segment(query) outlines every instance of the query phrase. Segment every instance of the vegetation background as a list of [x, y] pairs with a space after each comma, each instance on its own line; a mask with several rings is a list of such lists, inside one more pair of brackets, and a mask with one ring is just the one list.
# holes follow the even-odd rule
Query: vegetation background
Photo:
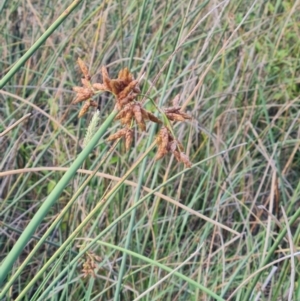
[[[134, 146], [127, 154], [122, 141], [113, 151], [105, 140], [106, 134], [114, 133], [119, 126], [118, 122], [112, 123], [65, 188], [38, 227], [10, 270], [0, 300], [282, 300], [300, 300], [299, 236], [300, 172], [299, 92], [300, 88], [300, 1], [228, 1], [91, 0], [78, 2], [77, 6], [6, 84], [0, 92], [0, 133], [6, 131], [0, 138], [0, 259], [9, 258], [11, 249], [23, 231], [82, 149], [81, 144], [92, 115], [92, 110], [82, 119], [76, 118], [81, 105], [70, 105], [75, 95], [71, 88], [80, 84], [80, 71], [76, 63], [78, 56], [87, 63], [94, 80], [98, 80], [100, 67], [105, 64], [114, 78], [121, 68], [129, 67], [135, 76], [145, 73], [141, 86], [143, 94], [150, 88], [150, 97], [161, 106], [168, 106], [176, 94], [181, 93], [181, 106], [193, 117], [192, 121], [175, 124], [174, 130], [194, 165], [188, 170], [169, 155], [159, 162], [154, 162], [155, 150], [145, 151], [154, 139], [158, 127], [149, 124], [146, 133], [136, 132]], [[1, 79], [65, 9], [72, 1], [4, 0], [0, 3]], [[113, 109], [115, 103], [110, 95], [103, 94], [98, 98], [102, 124]], [[40, 239], [51, 224], [54, 228], [44, 243]], [[69, 209], [53, 224], [55, 219], [69, 203]], [[127, 181], [114, 188], [124, 174]], [[112, 191], [111, 198], [102, 198], [106, 191]], [[147, 108], [154, 112], [151, 102], [145, 101]], [[86, 181], [87, 176], [93, 171], [98, 173]], [[28, 254], [31, 258], [21, 266]], [[9, 127], [24, 117], [15, 127]], [[34, 249], [40, 240], [42, 247]]]

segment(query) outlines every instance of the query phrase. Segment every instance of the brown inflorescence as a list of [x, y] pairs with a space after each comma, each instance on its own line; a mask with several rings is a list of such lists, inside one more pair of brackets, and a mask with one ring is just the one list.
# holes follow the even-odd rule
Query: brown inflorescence
[[91, 100], [92, 99], [90, 99], [86, 100], [86, 101], [82, 107], [79, 113], [78, 118], [80, 118], [85, 115], [85, 114], [91, 106], [92, 107], [96, 107], [98, 106], [96, 102]]
[[146, 111], [141, 105], [142, 104], [137, 102], [133, 102], [128, 104], [118, 113], [118, 114], [115, 118], [115, 120], [120, 120], [122, 124], [129, 127], [131, 126], [133, 121], [135, 120], [138, 126], [142, 131], [146, 131], [146, 126], [145, 121], [149, 120], [156, 123], [162, 123], [160, 119], [159, 119], [154, 115], [150, 112]]
[[85, 260], [83, 264], [82, 273], [83, 271], [83, 277], [85, 278], [88, 276], [92, 276], [94, 279], [96, 276], [95, 271], [94, 271], [96, 268], [96, 262], [100, 262], [102, 258], [96, 255], [92, 252], [87, 252], [85, 255]]
[[[82, 73], [83, 73], [83, 77], [81, 80], [83, 87], [73, 87], [73, 89], [76, 93], [76, 96], [72, 103], [75, 104], [85, 101], [90, 101], [93, 96], [99, 91], [107, 91], [112, 93], [116, 98], [116, 106], [118, 110], [121, 110], [124, 106], [133, 101], [134, 101], [140, 92], [139, 84], [138, 80], [134, 79], [132, 74], [129, 72], [128, 68], [121, 69], [116, 79], [111, 79], [105, 66], [101, 68], [102, 74], [103, 83], [91, 83], [91, 76], [89, 73], [88, 69], [82, 60], [79, 57], [78, 64]], [[84, 109], [81, 110], [81, 114], [79, 114], [79, 118], [83, 116], [87, 111], [89, 107], [95, 105], [84, 105]]]
[[117, 79], [111, 79], [105, 66], [102, 67], [102, 72], [103, 84], [94, 84], [93, 87], [98, 90], [108, 91], [115, 95], [117, 104], [117, 109], [120, 110], [127, 104], [133, 101], [138, 95], [140, 93], [139, 82], [133, 78], [133, 75], [129, 72], [128, 68], [121, 69], [118, 75]]
[[76, 104], [85, 101], [85, 102], [80, 111], [78, 117], [80, 118], [87, 112], [90, 107], [97, 107], [97, 106], [96, 102], [92, 101], [91, 99], [94, 94], [94, 90], [90, 82], [91, 77], [89, 73], [88, 69], [84, 63], [79, 57], [78, 59], [78, 64], [83, 74], [83, 78], [81, 80], [83, 87], [79, 87], [77, 86], [73, 87], [73, 91], [77, 92], [76, 93], [75, 99], [73, 100], [72, 104]]
[[127, 152], [130, 148], [133, 140], [133, 130], [129, 128], [123, 128], [119, 130], [114, 134], [113, 134], [107, 138], [107, 141], [113, 141], [120, 138], [124, 137], [125, 139], [125, 147]]
[[[72, 87], [76, 94], [76, 96], [72, 103], [75, 104], [85, 101], [79, 113], [79, 118], [85, 115], [90, 107], [97, 107], [97, 103], [91, 98], [100, 91], [107, 91], [111, 93], [115, 96], [116, 104], [116, 108], [119, 112], [114, 120], [120, 120], [123, 127], [114, 134], [108, 137], [107, 141], [113, 141], [117, 139], [124, 138], [126, 151], [130, 149], [133, 139], [134, 134], [133, 127], [135, 123], [141, 131], [146, 131], [146, 122], [151, 121], [158, 124], [162, 124], [163, 122], [152, 113], [144, 109], [141, 102], [136, 99], [140, 92], [139, 81], [134, 78], [127, 68], [121, 69], [118, 74], [118, 78], [111, 79], [105, 66], [101, 68], [103, 83], [91, 83], [91, 76], [84, 62], [79, 57], [78, 63], [83, 76], [81, 80], [83, 87]], [[188, 167], [192, 166], [188, 157], [184, 152], [183, 146], [174, 136], [171, 131], [170, 123], [165, 121], [157, 136], [156, 141], [158, 149], [155, 159], [158, 160], [162, 158], [168, 153], [172, 153], [178, 161], [183, 163]], [[178, 121], [180, 122], [192, 119], [188, 114], [184, 113], [179, 105], [179, 100], [180, 96], [177, 94], [173, 100], [173, 107], [166, 108], [161, 111], [169, 121], [174, 122]]]
[[187, 167], [191, 167], [191, 162], [190, 162], [188, 157], [183, 151], [183, 147], [181, 143], [172, 135], [170, 131], [167, 127], [163, 126], [160, 130], [156, 138], [156, 142], [158, 146], [158, 150], [155, 159], [158, 160], [164, 157], [167, 153], [173, 153], [178, 162], [180, 162], [184, 163]]
[[189, 119], [193, 119], [189, 115], [181, 111], [181, 107], [179, 106], [175, 106], [177, 107], [172, 107], [164, 109], [164, 112], [167, 118], [171, 121], [184, 121]]

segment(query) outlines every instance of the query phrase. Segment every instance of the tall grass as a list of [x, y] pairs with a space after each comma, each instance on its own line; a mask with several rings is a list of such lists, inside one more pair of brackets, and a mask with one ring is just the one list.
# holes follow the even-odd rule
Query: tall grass
[[[77, 1], [61, 4], [50, 1], [18, 1], [0, 3], [1, 52], [0, 101], [0, 275], [1, 285], [0, 300], [290, 300], [300, 300], [299, 253], [300, 186], [299, 181], [299, 52], [299, 5], [297, 1], [255, 1], [248, 5], [243, 1], [109, 1]], [[170, 154], [155, 162], [155, 138], [160, 127], [149, 123], [145, 132], [136, 129], [133, 144], [127, 152], [122, 140], [112, 146], [105, 139], [119, 129], [119, 122], [113, 121], [116, 115], [114, 97], [106, 93], [97, 96], [100, 112], [100, 123], [92, 139], [82, 148], [87, 128], [94, 114], [92, 109], [82, 118], [77, 119], [81, 104], [70, 104], [75, 96], [71, 87], [80, 85], [80, 71], [76, 63], [78, 56], [87, 63], [93, 82], [101, 81], [101, 66], [106, 65], [113, 79], [121, 68], [129, 67], [135, 78], [143, 77], [139, 99], [150, 112], [170, 106], [175, 95], [180, 94], [180, 106], [194, 119], [173, 125], [173, 132], [182, 144], [193, 165], [188, 170]]]

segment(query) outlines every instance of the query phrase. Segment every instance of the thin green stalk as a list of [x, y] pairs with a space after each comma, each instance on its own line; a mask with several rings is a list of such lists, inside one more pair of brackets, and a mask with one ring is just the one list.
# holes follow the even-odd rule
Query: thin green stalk
[[[135, 34], [132, 45], [130, 52], [129, 58], [130, 58], [128, 65], [129, 69], [130, 68], [132, 67], [133, 55], [136, 50], [137, 41], [141, 26], [142, 21], [143, 19], [146, 3], [148, 1], [144, 0], [143, 3], [139, 17], [138, 24], [137, 23]], [[138, 2], [137, 5], [138, 7]]]
[[[126, 263], [127, 254], [126, 251], [123, 255], [121, 264], [118, 276], [118, 280], [117, 282], [116, 289], [114, 297], [114, 301], [120, 300], [119, 299], [119, 298], [121, 287], [123, 276], [124, 276]], [[143, 179], [145, 178], [141, 175], [143, 175], [146, 168], [147, 158], [145, 157], [140, 168], [140, 175], [138, 179], [138, 183], [136, 191], [134, 200], [134, 204], [138, 202], [142, 185]], [[136, 212], [136, 208], [132, 211], [131, 215], [125, 245], [125, 249], [129, 249], [129, 247], [131, 240], [133, 230], [135, 221]], [[151, 147], [149, 146], [151, 140], [148, 140], [148, 144], [147, 147]]]
[[[287, 232], [287, 226], [285, 226], [281, 231], [278, 236], [274, 243], [270, 248], [264, 261], [263, 262], [260, 267], [262, 267], [269, 263], [270, 260], [274, 253], [285, 236]], [[251, 285], [249, 285], [247, 292], [246, 290], [246, 295], [243, 300], [250, 300], [250, 297], [253, 292], [256, 285], [258, 281], [260, 276], [263, 271], [260, 271], [255, 277]], [[288, 224], [290, 228], [296, 221], [300, 216], [300, 208], [298, 208], [298, 209], [295, 213], [291, 218]], [[299, 184], [296, 190], [295, 196], [297, 196], [300, 188], [300, 184]]]
[[[8, 201], [9, 197], [13, 191], [13, 189], [12, 189], [7, 193], [6, 197], [2, 202], [0, 208], [0, 216], [1, 216], [7, 211], [9, 207], [14, 205], [15, 204], [24, 196], [36, 185], [38, 185], [39, 181], [37, 182], [28, 189], [22, 193], [21, 192], [24, 185], [25, 185], [23, 180], [23, 183], [18, 185], [18, 191], [15, 195], [13, 201], [9, 204], [7, 204], [7, 199]], [[35, 157], [34, 161], [31, 165], [27, 164], [26, 167], [35, 167], [41, 158], [42, 158], [49, 147], [53, 142], [57, 136], [61, 133], [61, 129], [58, 129], [53, 135], [50, 141], [45, 146], [43, 150], [41, 150], [39, 154]], [[73, 117], [64, 125], [66, 126], [68, 125], [70, 121]], [[14, 136], [11, 140], [11, 141], [15, 141]], [[19, 176], [16, 181], [17, 183], [19, 180]], [[29, 177], [25, 176], [25, 180]], [[18, 131], [17, 130], [15, 135], [17, 135]], [[67, 165], [70, 162], [66, 162]], [[41, 180], [45, 179], [43, 177]], [[73, 115], [77, 115], [77, 113]]]
[[[173, 69], [176, 56], [176, 52], [175, 52], [178, 46], [179, 40], [182, 34], [191, 2], [192, 1], [190, 1], [187, 8], [185, 16], [182, 21], [180, 29], [177, 34], [174, 46], [172, 50], [172, 54], [171, 56], [172, 58], [168, 67], [168, 71], [167, 74], [162, 91], [160, 100], [159, 101], [158, 106], [154, 104], [158, 110], [159, 110], [163, 117], [164, 124], [169, 128], [173, 136], [175, 136], [173, 129], [170, 122], [162, 110], [158, 109], [163, 105], [163, 102], [166, 92], [171, 75], [171, 73]], [[154, 219], [157, 217], [157, 214], [160, 203], [160, 198], [156, 198], [155, 200], [153, 212], [152, 214], [150, 223], [152, 224]], [[150, 233], [149, 227], [146, 235], [145, 242], [148, 240], [148, 237]], [[151, 135], [154, 135], [155, 127], [154, 125], [152, 128]], [[158, 231], [157, 227], [154, 227], [154, 232], [156, 235]], [[150, 277], [150, 282], [149, 280], [150, 287], [154, 277]], [[157, 250], [154, 250], [154, 258], [156, 258], [157, 254]], [[168, 8], [169, 6], [171, 2], [169, 2], [168, 4]], [[153, 267], [152, 267], [151, 272], [152, 274], [153, 268]]]
[[[17, 270], [9, 280], [4, 287], [1, 292], [0, 297], [4, 297], [5, 294], [13, 284], [16, 279], [21, 273], [26, 266], [30, 261], [34, 255], [38, 250], [45, 242], [47, 238], [55, 228], [59, 222], [71, 207], [78, 197], [83, 190], [94, 176], [97, 172], [103, 163], [111, 153], [117, 143], [117, 141], [110, 149], [107, 153], [101, 160], [95, 168], [92, 174], [87, 177], [69, 201], [49, 227], [42, 237], [40, 237], [37, 243], [33, 249], [30, 253], [22, 263]], [[59, 248], [60, 246], [55, 245]], [[77, 254], [77, 252], [74, 253]]]
[[[89, 250], [95, 243], [109, 231], [114, 227], [124, 218], [128, 215], [136, 208], [140, 205], [148, 198], [161, 188], [175, 180], [178, 177], [196, 167], [218, 156], [243, 145], [243, 144], [228, 149], [212, 156], [208, 157], [197, 163], [190, 169], [185, 169], [181, 171], [177, 174], [158, 186], [134, 204], [117, 218], [102, 231], [88, 244], [84, 247], [76, 257], [71, 261], [67, 267], [66, 267], [57, 275], [56, 279], [61, 279], [71, 266], [75, 264], [82, 256], [85, 252]], [[63, 249], [68, 243], [68, 241], [74, 239], [71, 236], [60, 248], [48, 261], [38, 273], [31, 281], [28, 285], [33, 285], [36, 280], [38, 279], [40, 274], [44, 273], [47, 268], [53, 263], [55, 258], [60, 253], [60, 249], [64, 250]], [[47, 295], [45, 294], [55, 285], [56, 281], [53, 279], [43, 294]], [[85, 220], [96, 210], [96, 211], [100, 208], [101, 204], [100, 202], [99, 205], [89, 215]], [[79, 225], [77, 229], [73, 232], [79, 232], [83, 226]], [[122, 181], [118, 183], [122, 184]]]
[[[81, 223], [72, 233], [60, 247], [45, 264], [38, 272], [35, 277], [31, 280], [23, 290], [15, 301], [20, 301], [25, 295], [28, 290], [45, 271], [54, 261], [58, 256], [75, 238], [78, 234], [86, 225], [96, 213], [98, 213], [100, 208], [106, 203], [106, 201], [114, 195], [122, 185], [127, 178], [131, 173], [142, 161], [155, 146], [155, 140], [151, 145], [135, 163], [125, 174], [121, 179], [102, 199], [93, 209], [86, 217]], [[95, 136], [86, 147], [87, 149], [91, 142], [95, 140]], [[115, 114], [111, 114], [113, 118], [115, 117], [117, 112], [113, 111]], [[73, 164], [74, 165], [75, 161]], [[99, 131], [95, 135], [96, 135]]]
[[29, 223], [24, 231], [17, 241], [12, 249], [4, 260], [0, 268], [1, 272], [0, 277], [0, 287], [11, 269], [14, 263], [23, 250], [42, 221], [50, 209], [57, 200], [64, 189], [73, 177], [78, 169], [96, 145], [105, 132], [106, 133], [107, 129], [117, 114], [115, 109], [108, 117], [102, 125], [88, 144], [78, 156], [65, 174], [60, 180], [37, 212]]
[[[15, 226], [13, 227], [10, 225], [4, 222], [0, 221], [0, 227], [6, 228], [13, 232], [14, 232], [21, 235], [23, 231], [23, 230], [20, 229], [15, 227]], [[43, 243], [47, 244], [56, 248], [59, 248], [60, 246], [59, 244], [49, 240], [44, 239], [43, 242]], [[34, 239], [38, 244], [40, 241], [41, 237], [34, 235], [32, 237], [33, 241]], [[77, 252], [73, 251], [70, 252], [74, 255], [77, 255]], [[12, 280], [12, 278], [10, 278], [9, 282], [13, 281]], [[15, 272], [14, 277], [16, 274]], [[23, 266], [23, 263], [22, 264]], [[2, 294], [2, 291], [1, 292]]]
[[0, 13], [1, 15], [3, 8], [4, 10], [4, 6], [6, 5], [7, 0], [4, 0], [2, 3], [1, 7], [0, 8]]
[[[144, 0], [143, 3], [139, 17], [137, 28], [135, 32], [134, 40], [130, 51], [130, 56], [129, 67], [132, 65], [133, 55], [136, 48], [138, 36], [140, 31], [142, 21], [146, 5], [147, 0]], [[119, 299], [121, 289], [122, 281], [125, 272], [126, 260], [126, 253], [123, 254], [123, 255], [121, 264], [118, 276], [118, 279], [114, 296], [114, 301], [120, 300]], [[128, 231], [125, 244], [125, 248], [128, 249], [130, 244], [134, 225], [136, 213], [136, 207], [131, 213], [130, 221], [129, 224]], [[143, 177], [141, 176], [140, 176], [138, 181], [138, 185], [136, 191], [134, 201], [134, 205], [139, 199], [140, 192], [142, 185]], [[146, 158], [145, 158], [140, 169], [142, 171], [144, 171], [146, 167]], [[153, 137], [153, 134], [150, 134], [150, 138], [149, 141], [151, 141]], [[155, 127], [152, 127], [152, 131], [151, 133], [155, 132], [153, 131]], [[139, 173], [142, 175], [143, 173], [144, 172]], [[149, 142], [148, 145], [149, 147]]]
[[83, 0], [75, 0], [57, 19], [41, 36], [29, 49], [18, 61], [0, 81], [0, 89], [2, 89], [5, 85], [12, 77], [33, 54], [47, 39], [60, 25], [80, 3]]
[[214, 292], [203, 286], [199, 283], [193, 280], [179, 272], [175, 271], [172, 269], [158, 262], [147, 257], [137, 253], [121, 247], [102, 241], [97, 240], [98, 245], [99, 244], [122, 252], [140, 259], [154, 266], [156, 266], [166, 271], [175, 275], [183, 280], [187, 282], [191, 285], [201, 290], [218, 301], [226, 301], [223, 298], [215, 294]]
[[30, 301], [36, 300], [36, 298], [40, 293], [42, 289], [43, 285], [44, 284], [48, 283], [52, 273], [51, 272], [56, 270], [57, 267], [59, 267], [63, 260], [66, 254], [69, 250], [68, 248], [65, 248], [65, 250], [63, 250], [62, 255], [55, 263], [51, 269], [50, 273], [47, 274], [43, 279], [41, 285], [35, 290], [34, 294], [31, 298]]

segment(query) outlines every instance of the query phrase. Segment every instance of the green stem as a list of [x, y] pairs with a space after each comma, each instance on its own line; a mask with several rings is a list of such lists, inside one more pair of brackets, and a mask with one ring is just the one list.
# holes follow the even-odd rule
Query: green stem
[[[112, 198], [114, 195], [120, 188], [124, 182], [132, 172], [142, 161], [150, 152], [155, 146], [155, 141], [151, 145], [135, 163], [131, 167], [114, 187], [106, 193], [103, 199], [99, 202], [97, 204], [89, 214], [85, 218], [81, 223], [71, 234], [64, 242], [60, 247], [52, 256], [43, 266], [37, 273], [35, 276], [26, 286], [15, 300], [16, 301], [21, 301], [29, 289], [54, 261], [68, 246], [76, 237], [80, 232], [87, 224], [91, 219], [94, 216], [98, 213], [100, 208], [106, 203], [108, 199]], [[91, 140], [92, 142], [95, 137]], [[1, 271], [1, 266], [0, 269]]]
[[59, 26], [75, 8], [79, 5], [82, 0], [75, 0], [57, 19], [44, 33], [28, 50], [19, 60], [0, 81], [0, 89], [2, 89], [5, 85], [12, 77], [33, 54], [46, 40]]
[[[125, 271], [127, 254], [128, 253], [124, 252], [120, 268], [114, 297], [114, 301], [119, 301], [117, 300], [121, 299], [120, 296], [122, 281]], [[135, 204], [139, 201], [140, 193], [142, 187], [142, 183], [144, 178], [142, 175], [143, 175], [146, 168], [147, 158], [145, 157], [140, 168], [140, 174], [137, 187], [135, 194], [134, 203]], [[125, 249], [129, 249], [136, 217], [136, 207], [131, 213], [131, 215], [125, 245]], [[150, 140], [148, 140], [148, 144], [147, 146], [149, 149], [150, 145]]]
[[158, 267], [168, 272], [173, 274], [183, 280], [187, 282], [191, 285], [201, 290], [218, 301], [225, 301], [223, 298], [219, 296], [209, 289], [205, 287], [199, 283], [188, 277], [179, 272], [175, 271], [167, 266], [162, 264], [158, 261], [154, 260], [142, 255], [124, 248], [115, 245], [102, 241], [97, 241], [98, 244], [117, 250], [140, 259], [150, 264]]
[[108, 117], [99, 129], [95, 134], [88, 144], [78, 156], [68, 170], [60, 180], [40, 208], [33, 217], [22, 234], [17, 241], [12, 249], [4, 260], [0, 268], [1, 271], [0, 276], [0, 287], [11, 269], [14, 263], [23, 250], [42, 221], [50, 209], [55, 203], [66, 186], [70, 181], [75, 174], [78, 169], [106, 131], [109, 126], [117, 114], [117, 111], [114, 110]]
[[[70, 200], [66, 205], [60, 212], [56, 218], [48, 228], [46, 232], [38, 239], [37, 243], [33, 249], [30, 253], [18, 268], [16, 272], [12, 275], [3, 288], [0, 294], [0, 300], [1, 300], [17, 278], [28, 264], [33, 257], [37, 252], [40, 247], [46, 242], [46, 240], [58, 224], [62, 219], [65, 214], [69, 211], [71, 207], [85, 187], [87, 186], [89, 182], [94, 176], [97, 172], [101, 166], [107, 159], [115, 145], [106, 153], [105, 157], [100, 155], [102, 157], [100, 162], [95, 168], [92, 174], [89, 175], [79, 188], [74, 194]], [[78, 252], [71, 251], [76, 255]], [[57, 249], [60, 247], [58, 245]], [[47, 242], [50, 243], [52, 242]]]
[[[262, 267], [268, 264], [271, 258], [275, 252], [281, 242], [285, 236], [287, 232], [287, 226], [285, 226], [281, 231], [278, 236], [276, 240], [268, 252], [266, 257], [265, 258], [265, 259], [260, 267]], [[249, 285], [245, 298], [242, 300], [250, 300], [250, 297], [253, 292], [258, 281], [263, 271], [263, 270], [257, 274], [253, 281], [251, 285]], [[300, 216], [300, 207], [291, 218], [288, 224], [290, 228], [296, 221]], [[300, 187], [299, 183], [297, 190], [297, 193]], [[294, 194], [297, 195], [299, 194]]]
[[[57, 275], [56, 280], [62, 278], [68, 271], [71, 266], [76, 265], [78, 260], [82, 257], [83, 254], [87, 251], [102, 237], [106, 234], [121, 221], [134, 210], [157, 191], [161, 189], [161, 188], [175, 180], [178, 177], [190, 170], [191, 169], [184, 169], [158, 186], [146, 195], [124, 212], [117, 218], [113, 221], [103, 230], [89, 243], [88, 243], [72, 261]], [[96, 211], [101, 207], [102, 203], [100, 202], [92, 211], [80, 225], [74, 230], [75, 234], [73, 233], [60, 247], [56, 252], [44, 265], [37, 273], [27, 286], [23, 291], [19, 297], [22, 298], [28, 290], [46, 270], [54, 261], [57, 256], [67, 247], [71, 240], [73, 240], [77, 234], [85, 225], [85, 221], [90, 219], [89, 216], [93, 216]], [[195, 164], [192, 168], [200, 165], [220, 155], [225, 153], [225, 150], [212, 156], [206, 158], [199, 162]], [[56, 283], [53, 279], [46, 289], [43, 294], [47, 295]], [[238, 146], [234, 146], [234, 147], [227, 149], [226, 152], [230, 151]], [[128, 171], [126, 175], [125, 174], [123, 178], [125, 179], [131, 171]], [[144, 157], [142, 156], [137, 164], [142, 161]], [[0, 293], [0, 300], [2, 296]], [[122, 182], [121, 180], [119, 186]]]

